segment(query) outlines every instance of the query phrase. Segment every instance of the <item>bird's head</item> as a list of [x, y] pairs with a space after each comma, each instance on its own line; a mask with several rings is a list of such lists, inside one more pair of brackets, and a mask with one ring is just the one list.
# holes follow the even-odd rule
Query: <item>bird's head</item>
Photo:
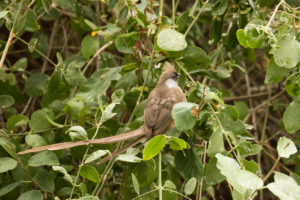
[[164, 63], [163, 72], [160, 78], [159, 83], [162, 84], [167, 84], [167, 86], [173, 88], [171, 87], [176, 87], [178, 86], [177, 81], [179, 76], [181, 76], [182, 75], [177, 72], [172, 64], [168, 62]]

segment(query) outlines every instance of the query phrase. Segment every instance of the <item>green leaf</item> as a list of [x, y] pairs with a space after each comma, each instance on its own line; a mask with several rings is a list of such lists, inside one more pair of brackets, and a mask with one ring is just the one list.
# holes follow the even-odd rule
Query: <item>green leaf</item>
[[42, 103], [41, 101], [43, 107], [46, 107], [54, 101], [57, 100], [65, 100], [68, 96], [69, 98], [70, 87], [65, 77], [64, 73], [61, 73], [63, 72], [59, 70], [55, 70], [52, 74], [50, 78], [48, 86], [46, 90], [46, 92], [42, 99]]
[[298, 75], [294, 75], [290, 77], [286, 80], [285, 84], [285, 88], [287, 92], [290, 96], [299, 96], [300, 94], [300, 80]]
[[251, 160], [249, 161], [243, 158], [242, 161], [244, 166], [246, 170], [251, 172], [255, 174], [257, 174], [259, 170], [259, 166], [258, 165], [255, 161]]
[[24, 115], [18, 114], [19, 115], [15, 115], [9, 118], [7, 122], [7, 128], [11, 130], [15, 130], [19, 127], [25, 126], [29, 121], [28, 117]]
[[292, 68], [295, 67], [300, 60], [300, 42], [297, 42], [299, 41], [293, 39], [292, 36], [288, 35], [279, 39], [274, 50], [274, 59], [276, 64], [282, 67], [288, 68]]
[[12, 70], [19, 71], [25, 71], [27, 67], [28, 64], [27, 59], [28, 58], [25, 57], [21, 58], [17, 61], [16, 61], [12, 67]]
[[51, 127], [51, 125], [46, 118], [46, 114], [50, 119], [53, 119], [54, 117], [54, 115], [52, 111], [46, 108], [45, 108], [41, 110], [38, 110], [32, 113], [31, 118], [29, 123], [29, 127], [34, 131], [42, 131], [47, 129]]
[[213, 42], [213, 44], [217, 44], [220, 40], [222, 36], [223, 22], [224, 16], [217, 16], [219, 17], [214, 17], [211, 23], [210, 27], [209, 36], [210, 40], [214, 41]]
[[9, 107], [15, 103], [15, 101], [13, 97], [9, 95], [0, 95], [0, 106], [4, 108]]
[[188, 149], [183, 152], [179, 151], [176, 152], [175, 161], [175, 168], [179, 173], [180, 175], [184, 177], [185, 180], [187, 180], [193, 177], [194, 177], [198, 180], [200, 180], [203, 175], [203, 168], [202, 163], [200, 159], [200, 156], [197, 154], [195, 149]]
[[262, 149], [262, 147], [261, 146], [257, 144], [253, 144], [249, 142], [244, 142], [240, 144], [239, 144], [238, 148], [237, 148], [241, 156], [246, 157], [251, 155], [255, 155], [259, 153]]
[[98, 150], [89, 155], [85, 161], [83, 162], [86, 164], [94, 161], [100, 158], [109, 153], [110, 155], [110, 151], [106, 150]]
[[284, 137], [280, 137], [279, 141], [278, 139], [277, 149], [279, 156], [283, 158], [288, 158], [292, 155], [296, 153], [297, 153], [297, 149], [296, 146], [293, 141], [288, 138], [287, 138], [283, 136]]
[[110, 119], [116, 115], [118, 113], [113, 113], [112, 111], [114, 108], [116, 104], [117, 103], [112, 103], [108, 105], [105, 109], [102, 114], [101, 121], [102, 122], [104, 122]]
[[5, 17], [8, 13], [8, 11], [1, 11], [0, 14], [0, 19]]
[[66, 73], [66, 79], [69, 84], [73, 86], [80, 86], [85, 79], [83, 72], [82, 73], [81, 69], [84, 65], [86, 63], [81, 60], [74, 60], [68, 65]]
[[121, 103], [124, 97], [125, 93], [126, 92], [122, 89], [121, 89], [114, 91], [114, 92], [111, 97], [113, 103], [117, 104]]
[[238, 29], [236, 33], [238, 41], [239, 41], [240, 45], [241, 45], [246, 48], [247, 48], [249, 47], [247, 41], [247, 39], [245, 33], [243, 29]]
[[28, 134], [30, 135], [26, 135], [25, 140], [27, 144], [34, 148], [47, 145], [47, 143], [43, 137], [39, 135], [35, 134]]
[[236, 190], [241, 194], [245, 194], [263, 187], [263, 182], [259, 177], [252, 173], [246, 170], [242, 170], [237, 162], [233, 159], [229, 157], [225, 156], [224, 157], [221, 153], [216, 155], [217, 161], [217, 166], [223, 176], [224, 175], [227, 179], [227, 180], [233, 187]]
[[102, 96], [106, 91], [109, 87], [112, 80], [119, 80], [121, 76], [120, 76], [119, 72], [123, 69], [119, 67], [114, 67], [116, 68], [105, 68], [101, 69], [93, 74], [90, 78], [84, 81], [77, 94], [77, 96], [81, 97], [86, 103], [96, 105], [98, 96]]
[[248, 46], [251, 48], [259, 48], [261, 46], [263, 39], [263, 34], [261, 34], [254, 26], [254, 28], [247, 30], [246, 35]]
[[45, 74], [41, 73], [36, 73], [31, 76], [30, 77], [27, 82], [25, 86], [25, 92], [30, 96], [36, 97], [45, 94], [49, 79], [49, 76]]
[[194, 46], [188, 46], [184, 51], [183, 58], [184, 56], [184, 61], [190, 64], [199, 64], [204, 67], [208, 65], [210, 61], [210, 59], [206, 52], [202, 49], [198, 47]]
[[178, 150], [182, 150], [188, 148], [189, 146], [185, 141], [179, 138], [173, 137], [171, 137], [169, 141], [168, 141], [170, 145], [170, 148], [173, 149]]
[[0, 173], [6, 172], [10, 170], [13, 170], [17, 165], [17, 161], [9, 157], [1, 157], [0, 160]]
[[126, 162], [133, 163], [137, 163], [142, 161], [144, 160], [134, 155], [130, 154], [120, 154], [116, 159], [116, 160]]
[[266, 73], [265, 80], [264, 82], [267, 84], [277, 83], [279, 82], [288, 74], [289, 70], [287, 68], [278, 66], [275, 62], [274, 59], [274, 57], [272, 57], [268, 65]]
[[131, 173], [133, 186], [136, 193], [139, 195], [140, 193], [138, 180], [137, 179], [133, 173]]
[[39, 30], [40, 28], [39, 23], [38, 25], [37, 17], [35, 13], [32, 9], [27, 9], [26, 14], [25, 30], [31, 32], [35, 32]]
[[34, 37], [30, 39], [32, 40], [29, 41], [28, 49], [30, 53], [31, 52], [32, 53], [35, 49], [38, 42], [38, 39]]
[[36, 172], [33, 178], [32, 177], [33, 182], [37, 184], [43, 191], [51, 193], [54, 191], [54, 181], [51, 173], [46, 170], [42, 168], [39, 168]]
[[28, 161], [28, 165], [34, 167], [42, 166], [46, 165], [51, 166], [58, 165], [59, 163], [58, 159], [55, 153], [50, 151], [42, 151], [44, 152], [39, 152], [39, 153], [31, 157]]
[[217, 165], [217, 159], [215, 157], [211, 157], [208, 163], [208, 164], [205, 165], [204, 174], [205, 179], [204, 179], [206, 184], [209, 185], [214, 185], [221, 182], [225, 179], [225, 176], [222, 175], [216, 165]]
[[218, 127], [218, 128], [214, 130], [213, 134], [211, 135], [209, 139], [209, 143], [207, 151], [208, 156], [213, 157], [218, 153], [222, 153], [225, 149], [224, 146], [224, 142], [223, 135], [222, 131], [220, 127]]
[[129, 7], [125, 6], [120, 10], [118, 18], [120, 22], [121, 21], [122, 21], [127, 18], [128, 12], [128, 8]]
[[99, 47], [99, 39], [90, 35], [86, 35], [82, 41], [81, 44], [81, 52], [82, 56], [88, 60], [90, 57], [90, 56], [94, 55]]
[[140, 33], [136, 32], [129, 32], [131, 33], [123, 34], [118, 35], [118, 36], [115, 41], [115, 45], [118, 51], [122, 53], [129, 54], [133, 54], [134, 52], [133, 48], [136, 43], [140, 38]]
[[194, 177], [193, 177], [189, 179], [186, 184], [184, 188], [184, 192], [186, 195], [190, 195], [193, 194], [194, 191], [197, 185], [197, 179]]
[[188, 130], [194, 127], [195, 123], [196, 123], [197, 119], [193, 114], [193, 110], [198, 108], [197, 104], [186, 102], [176, 103], [172, 110], [172, 116], [174, 120], [176, 127], [179, 130]]
[[97, 170], [93, 167], [88, 165], [83, 165], [80, 171], [80, 175], [85, 178], [95, 183], [98, 183], [100, 180], [99, 174]]
[[176, 193], [172, 192], [170, 192], [173, 191], [176, 191], [176, 186], [172, 181], [168, 180], [166, 180], [164, 186], [163, 184], [163, 188], [165, 188], [171, 191], [168, 191], [164, 190], [163, 189], [162, 195], [163, 193], [162, 198], [164, 200], [178, 200], [178, 195]]
[[3, 196], [12, 191], [22, 183], [21, 181], [17, 181], [17, 182], [12, 183], [8, 185], [6, 185], [0, 189], [0, 197]]
[[226, 2], [228, 1], [218, 0], [216, 1], [214, 1], [213, 6], [212, 15], [219, 15], [219, 16], [224, 14], [227, 8], [228, 3]]
[[184, 35], [180, 33], [175, 30], [171, 29], [163, 29], [157, 36], [157, 44], [159, 47], [160, 48], [165, 51], [179, 51], [183, 50], [187, 47], [187, 43]]
[[84, 107], [84, 103], [82, 99], [77, 97], [74, 97], [69, 100], [68, 100], [66, 105], [64, 109], [65, 112], [73, 119], [77, 119], [78, 115], [78, 114]]
[[271, 192], [282, 200], [299, 200], [300, 198], [300, 187], [296, 182], [294, 179], [287, 175], [279, 172], [275, 172], [274, 180], [276, 180], [266, 186]]
[[28, 199], [33, 200], [43, 200], [43, 196], [42, 192], [41, 192], [38, 190], [32, 190], [28, 191], [24, 193], [23, 192], [17, 200], [30, 200]]
[[163, 149], [166, 144], [166, 136], [164, 135], [157, 135], [149, 141], [149, 142], [146, 146], [143, 151], [143, 159], [145, 160], [149, 160], [154, 157]]
[[60, 166], [52, 166], [52, 169], [55, 171], [57, 171], [63, 174], [65, 179], [70, 183], [73, 184], [73, 180], [71, 176], [72, 175], [69, 175], [65, 168], [64, 168]]
[[289, 106], [288, 106], [284, 112], [283, 117], [283, 121], [286, 131], [291, 134], [300, 129], [300, 100], [296, 100], [296, 101], [291, 102]]
[[87, 132], [85, 130], [82, 126], [71, 126], [73, 127], [69, 128], [67, 132], [69, 132], [69, 135], [72, 141], [79, 140], [87, 140], [88, 138]]
[[184, 11], [184, 12], [180, 14], [180, 15], [176, 21], [177, 29], [178, 32], [183, 32], [185, 28], [187, 25], [188, 20], [189, 16], [189, 11]]

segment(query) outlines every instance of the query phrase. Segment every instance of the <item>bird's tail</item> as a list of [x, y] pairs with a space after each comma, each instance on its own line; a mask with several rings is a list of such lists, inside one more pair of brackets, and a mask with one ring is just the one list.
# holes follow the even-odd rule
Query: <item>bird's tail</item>
[[70, 148], [78, 146], [93, 144], [104, 144], [115, 143], [128, 140], [133, 138], [145, 136], [145, 131], [146, 133], [144, 126], [143, 126], [138, 129], [130, 132], [129, 132], [113, 136], [102, 138], [92, 140], [88, 140], [73, 142], [66, 142], [60, 143], [34, 148], [17, 153], [20, 154], [25, 154], [47, 150], [52, 151]]

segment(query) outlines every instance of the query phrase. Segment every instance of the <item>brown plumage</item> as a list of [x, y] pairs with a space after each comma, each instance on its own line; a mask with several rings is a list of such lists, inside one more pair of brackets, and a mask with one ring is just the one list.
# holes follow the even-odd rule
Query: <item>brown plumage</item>
[[[69, 148], [77, 146], [92, 144], [102, 144], [115, 143], [128, 140], [136, 137], [140, 138], [136, 141], [141, 141], [141, 137], [145, 137], [149, 138], [156, 135], [163, 133], [169, 129], [174, 127], [173, 119], [171, 114], [173, 106], [177, 103], [186, 101], [186, 97], [180, 87], [178, 87], [177, 80], [180, 75], [170, 63], [166, 62], [163, 69], [163, 72], [158, 83], [154, 90], [150, 94], [145, 104], [144, 117], [144, 126], [136, 130], [126, 133], [114, 136], [91, 140], [80, 141], [76, 142], [67, 142], [54, 144], [31, 149], [18, 153], [23, 154], [48, 150], [52, 151], [57, 150]], [[127, 149], [118, 150], [119, 154]]]
[[[144, 113], [144, 124], [147, 137], [149, 137], [164, 133], [167, 130], [173, 126], [173, 119], [171, 114], [173, 106], [177, 103], [186, 101], [186, 97], [181, 89], [177, 84], [178, 76], [180, 76], [175, 69], [171, 64], [167, 62], [164, 67], [163, 72], [157, 85], [153, 91], [150, 94], [146, 102]], [[171, 87], [168, 86], [167, 83], [169, 80]]]

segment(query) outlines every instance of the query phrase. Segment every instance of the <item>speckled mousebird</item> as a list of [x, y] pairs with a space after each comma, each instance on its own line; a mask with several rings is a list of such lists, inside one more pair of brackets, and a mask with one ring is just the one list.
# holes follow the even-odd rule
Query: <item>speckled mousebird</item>
[[95, 144], [101, 144], [114, 143], [131, 139], [136, 137], [143, 138], [145, 137], [150, 138], [159, 134], [162, 134], [169, 129], [174, 128], [174, 122], [172, 116], [172, 109], [175, 104], [181, 102], [185, 102], [186, 98], [182, 90], [178, 85], [178, 78], [180, 74], [176, 72], [174, 67], [170, 62], [166, 62], [163, 68], [163, 72], [156, 86], [149, 96], [146, 102], [144, 112], [144, 125], [138, 129], [133, 131], [117, 135], [98, 139], [81, 141], [75, 142], [67, 142], [54, 144], [31, 149], [18, 153], [20, 154], [24, 154], [33, 152], [37, 152], [45, 150], [58, 150], [82, 145]]

